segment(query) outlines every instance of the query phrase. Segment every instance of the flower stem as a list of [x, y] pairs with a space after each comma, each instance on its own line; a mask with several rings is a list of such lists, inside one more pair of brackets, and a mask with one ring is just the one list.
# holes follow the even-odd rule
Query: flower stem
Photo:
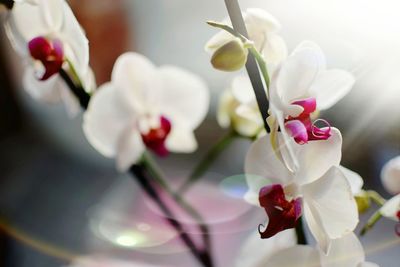
[[367, 193], [368, 197], [377, 204], [377, 205], [382, 206], [384, 205], [386, 201], [380, 194], [375, 191], [371, 190], [368, 190]]
[[362, 236], [365, 235], [368, 231], [372, 229], [375, 224], [382, 218], [382, 215], [379, 210], [372, 215], [360, 232], [361, 237]]
[[211, 267], [213, 266], [210, 258], [208, 254], [203, 252], [199, 251], [194, 243], [187, 233], [185, 232], [183, 227], [178, 220], [176, 220], [173, 213], [168, 207], [162, 200], [154, 187], [151, 183], [152, 177], [151, 177], [143, 164], [136, 164], [131, 166], [130, 171], [132, 175], [136, 178], [136, 180], [139, 184], [153, 201], [158, 205], [161, 210], [165, 215], [165, 218], [168, 222], [180, 235], [181, 239], [189, 249], [194, 256], [202, 263], [204, 267]]
[[148, 169], [152, 176], [155, 180], [169, 195], [173, 197], [173, 198], [181, 207], [197, 221], [199, 228], [202, 233], [204, 244], [204, 249], [208, 250], [209, 257], [211, 262], [212, 257], [211, 256], [211, 250], [210, 233], [208, 227], [206, 223], [200, 214], [188, 203], [186, 201], [179, 193], [173, 191], [172, 189], [166, 181], [162, 172], [154, 160], [149, 154], [145, 152], [143, 156], [142, 161], [143, 165]]
[[87, 109], [90, 99], [90, 94], [87, 93], [82, 86], [77, 86], [66, 71], [64, 69], [60, 69], [59, 74], [60, 76], [64, 81], [70, 89], [72, 92], [78, 99], [82, 108], [85, 109]]
[[307, 242], [306, 236], [304, 230], [303, 220], [302, 217], [300, 217], [295, 228], [296, 232], [297, 240], [297, 244], [301, 245], [305, 245], [309, 244]]
[[227, 134], [220, 139], [205, 155], [202, 159], [196, 166], [191, 173], [188, 178], [181, 186], [178, 191], [180, 194], [184, 194], [195, 182], [199, 180], [210, 167], [214, 162], [219, 155], [232, 143], [235, 138], [240, 137], [234, 130], [230, 130]]
[[[253, 54], [249, 55], [246, 65], [246, 68], [252, 84], [257, 101], [260, 112], [263, 119], [264, 127], [269, 134], [270, 130], [267, 120], [268, 116], [269, 104], [266, 92], [264, 88], [263, 82], [260, 76], [260, 72]], [[234, 30], [243, 36], [248, 40], [248, 35], [240, 7], [237, 0], [225, 0], [225, 4], [227, 8]]]

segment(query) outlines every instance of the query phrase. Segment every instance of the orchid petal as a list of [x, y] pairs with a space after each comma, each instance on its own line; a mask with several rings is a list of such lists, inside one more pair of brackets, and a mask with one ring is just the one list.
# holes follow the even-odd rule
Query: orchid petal
[[393, 197], [384, 204], [380, 209], [380, 213], [384, 216], [393, 220], [398, 221], [399, 219], [397, 216], [397, 215], [400, 210], [400, 194]]
[[83, 128], [88, 141], [102, 154], [107, 157], [115, 157], [118, 151], [118, 144], [121, 134], [129, 127], [135, 127], [135, 114], [133, 113], [121, 103], [116, 91], [118, 90], [114, 85], [107, 83], [100, 87], [96, 93], [92, 97], [87, 110], [84, 115]]
[[291, 173], [275, 155], [268, 135], [267, 135], [260, 138], [253, 143], [247, 153], [245, 161], [245, 167], [246, 179], [249, 189], [245, 196], [246, 201], [255, 205], [259, 205], [258, 196], [259, 198], [259, 192], [261, 188], [269, 184], [275, 183], [286, 184], [293, 178]]
[[186, 127], [181, 127], [178, 125], [172, 125], [171, 131], [168, 136], [165, 143], [167, 149], [172, 152], [181, 153], [191, 153], [197, 149], [198, 145], [192, 129], [184, 128]]
[[43, 21], [50, 33], [51, 32], [58, 32], [60, 29], [63, 23], [66, 23], [62, 20], [64, 19], [63, 12], [63, 6], [67, 5], [64, 0], [37, 0], [39, 10], [40, 10]]
[[269, 13], [263, 9], [259, 8], [249, 8], [245, 10], [244, 18], [247, 25], [247, 26], [251, 26], [256, 27], [255, 29], [250, 27], [249, 31], [254, 30], [252, 31], [256, 31], [258, 28], [258, 32], [262, 31], [263, 32], [267, 31], [270, 32], [279, 31], [281, 27], [281, 26], [278, 20], [273, 16]]
[[316, 98], [318, 106], [316, 107], [320, 110], [324, 110], [331, 107], [344, 97], [351, 89], [355, 83], [355, 79], [353, 75], [347, 71], [339, 70], [333, 69], [335, 70], [327, 70], [319, 73], [312, 85], [310, 89], [310, 94]]
[[357, 173], [343, 166], [339, 166], [339, 168], [342, 172], [346, 178], [350, 185], [353, 195], [355, 195], [359, 194], [363, 186], [364, 182], [361, 176]]
[[365, 256], [363, 248], [360, 242], [357, 237], [354, 233], [350, 233], [343, 237], [338, 239], [332, 240], [331, 247], [328, 255], [324, 255], [324, 253], [321, 253], [321, 265], [324, 267], [354, 267], [361, 263], [365, 262]]
[[341, 158], [342, 138], [340, 131], [336, 128], [332, 128], [331, 132], [332, 136], [326, 140], [321, 140], [310, 142], [306, 145], [292, 144], [295, 151], [295, 155], [299, 163], [299, 169], [296, 175], [297, 183], [304, 184], [312, 182], [316, 180], [326, 173], [331, 166], [339, 166]]
[[148, 107], [152, 107], [156, 108], [159, 102], [158, 99], [158, 88], [162, 86], [159, 81], [156, 68], [151, 61], [150, 61], [144, 56], [137, 53], [129, 52], [121, 55], [117, 60], [114, 66], [112, 74], [112, 83], [116, 88], [118, 96], [121, 102], [125, 102], [130, 107], [137, 112], [148, 112]]
[[24, 76], [23, 81], [23, 85], [25, 89], [34, 99], [47, 103], [55, 103], [61, 100], [61, 96], [60, 92], [63, 85], [58, 76], [51, 77], [45, 81], [41, 81], [36, 78], [35, 71], [33, 67], [27, 67]]
[[248, 137], [254, 137], [262, 130], [263, 126], [262, 118], [258, 109], [257, 105], [253, 106], [245, 105], [241, 105], [235, 109], [233, 114], [232, 123], [234, 128], [240, 135]]
[[287, 46], [283, 38], [276, 34], [272, 33], [268, 35], [268, 38], [263, 48], [262, 49], [262, 53], [268, 66], [268, 69], [269, 73], [273, 73], [273, 72], [282, 61], [287, 58], [288, 54], [288, 51]]
[[250, 80], [248, 76], [237, 76], [233, 79], [232, 84], [232, 93], [235, 98], [239, 103], [244, 104], [248, 104], [252, 102], [255, 102], [256, 100], [253, 88]]
[[378, 267], [380, 266], [375, 263], [367, 262], [363, 262], [358, 265], [356, 266], [359, 267]]
[[308, 141], [308, 135], [306, 127], [304, 125], [301, 121], [297, 120], [293, 120], [285, 123], [285, 128], [298, 144], [306, 144]]
[[[315, 236], [322, 250], [327, 253], [329, 246], [326, 240], [340, 238], [354, 230], [358, 222], [358, 216], [357, 205], [351, 191], [350, 186], [345, 177], [338, 167], [331, 167], [321, 178], [309, 184], [303, 186], [302, 190], [304, 201], [304, 205], [308, 207], [308, 212], [305, 213], [306, 220], [312, 232]], [[321, 239], [320, 233], [325, 233], [327, 236]], [[309, 224], [310, 214], [312, 217]]]
[[116, 159], [117, 165], [117, 169], [121, 172], [127, 171], [132, 164], [137, 163], [145, 150], [145, 146], [143, 142], [139, 131], [137, 131], [133, 128], [127, 128], [120, 136], [117, 145], [117, 155]]
[[88, 71], [89, 65], [89, 43], [83, 30], [79, 24], [71, 9], [66, 2], [62, 1], [64, 2], [64, 22], [61, 29], [61, 36], [64, 42], [66, 58], [71, 61], [80, 76], [81, 79], [84, 79], [84, 74]]
[[319, 48], [297, 48], [297, 50], [283, 62], [279, 70], [279, 75], [277, 78], [277, 86], [278, 94], [284, 103], [289, 104], [298, 99], [303, 98], [308, 95], [308, 91], [313, 83], [319, 72], [326, 68], [324, 56]]
[[223, 128], [227, 128], [232, 125], [231, 124], [231, 112], [237, 105], [237, 104], [232, 93], [230, 89], [226, 89], [228, 90], [224, 90], [219, 99], [219, 102], [217, 110], [217, 120], [219, 125]]
[[320, 256], [317, 250], [311, 247], [307, 246], [298, 245], [296, 246], [282, 250], [275, 254], [269, 259], [267, 267], [292, 267], [294, 266], [299, 267], [320, 267]]
[[260, 267], [269, 266], [269, 259], [273, 254], [277, 252], [295, 245], [296, 243], [296, 238], [295, 231], [292, 229], [281, 232], [279, 235], [274, 236], [267, 240], [261, 240], [258, 232], [251, 233], [247, 239], [245, 240], [240, 252], [234, 265], [236, 267]]
[[171, 120], [172, 125], [184, 125], [188, 128], [193, 130], [199, 126], [206, 116], [209, 108], [209, 91], [204, 81], [199, 77], [182, 69], [171, 66], [164, 66], [158, 69], [158, 73], [161, 77], [163, 86], [159, 92], [159, 108], [161, 113]]

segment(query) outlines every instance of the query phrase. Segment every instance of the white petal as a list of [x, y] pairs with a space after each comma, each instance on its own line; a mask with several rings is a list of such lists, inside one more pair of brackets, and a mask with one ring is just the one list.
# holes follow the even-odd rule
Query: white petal
[[325, 59], [323, 54], [319, 48], [304, 47], [300, 47], [283, 62], [279, 70], [279, 75], [276, 80], [277, 85], [278, 94], [282, 99], [284, 103], [288, 104], [300, 98], [308, 97], [310, 87], [315, 80], [319, 72], [326, 68]]
[[254, 105], [241, 105], [235, 109], [232, 120], [234, 129], [241, 135], [248, 137], [253, 137], [257, 135], [263, 128], [263, 123], [261, 115], [258, 108], [257, 104], [254, 103]]
[[252, 102], [256, 101], [256, 99], [252, 85], [250, 80], [248, 76], [247, 76], [241, 75], [243, 76], [237, 76], [233, 79], [232, 84], [232, 93], [236, 100], [241, 103], [244, 104], [248, 104]]
[[271, 256], [279, 251], [290, 247], [296, 245], [296, 237], [294, 229], [289, 229], [291, 230], [284, 231], [273, 237], [268, 239], [261, 239], [258, 231], [251, 234], [244, 242], [244, 244], [240, 251], [235, 264], [236, 267], [259, 267], [268, 266], [269, 260]]
[[317, 103], [317, 109], [322, 110], [327, 109], [331, 107], [344, 97], [350, 91], [353, 86], [355, 82], [354, 76], [350, 73], [346, 71], [340, 70], [327, 70], [320, 73], [316, 78], [310, 89], [310, 95], [316, 97]]
[[40, 5], [33, 5], [26, 3], [15, 3], [12, 12], [10, 12], [7, 18], [5, 26], [7, 34], [15, 50], [22, 55], [29, 55], [28, 47], [27, 45], [30, 40], [36, 37], [40, 36], [44, 36], [49, 34], [49, 29], [45, 23], [43, 16], [43, 10]]
[[117, 158], [116, 156], [117, 167], [120, 172], [126, 172], [132, 164], [137, 163], [145, 150], [145, 146], [142, 140], [142, 138], [139, 132], [133, 128], [131, 129], [127, 128], [121, 135], [118, 142], [117, 147]]
[[194, 152], [197, 148], [197, 143], [196, 139], [192, 130], [184, 127], [175, 126], [172, 126], [171, 131], [166, 140], [165, 144], [168, 150], [172, 152], [181, 153], [190, 153]]
[[[308, 215], [312, 215], [311, 224], [309, 224], [310, 230], [314, 233], [317, 231], [325, 233], [327, 236], [321, 240], [320, 247], [326, 253], [328, 249], [328, 245], [324, 239], [335, 239], [340, 238], [353, 231], [358, 223], [358, 216], [357, 205], [351, 191], [350, 186], [345, 177], [338, 167], [332, 167], [326, 174], [319, 179], [302, 187], [304, 205], [307, 206], [311, 214], [305, 213], [307, 223], [309, 223], [309, 219]], [[320, 238], [319, 233], [318, 232], [316, 238]], [[313, 224], [315, 220], [318, 224]]]
[[320, 258], [319, 254], [317, 250], [309, 246], [304, 246], [298, 245], [291, 248], [286, 249], [282, 250], [275, 254], [270, 258], [267, 266], [270, 267], [320, 267]]
[[60, 30], [60, 35], [64, 44], [65, 55], [73, 64], [78, 73], [81, 75], [81, 79], [85, 79], [85, 75], [88, 70], [89, 62], [89, 47], [88, 40], [85, 35], [85, 34], [67, 3], [63, 1], [64, 3], [64, 18], [62, 27]]
[[380, 212], [382, 215], [393, 220], [398, 221], [397, 214], [400, 210], [400, 194], [395, 196], [389, 200], [381, 207]]
[[72, 118], [76, 116], [81, 111], [81, 107], [79, 101], [75, 95], [71, 92], [69, 88], [66, 87], [62, 87], [60, 91], [61, 97], [64, 104], [67, 112], [70, 118]]
[[24, 88], [34, 99], [47, 103], [58, 103], [61, 99], [60, 88], [63, 86], [57, 74], [45, 81], [41, 81], [36, 78], [34, 68], [32, 67], [27, 67], [24, 74], [23, 80], [23, 84]]
[[[246, 198], [254, 200], [254, 196], [258, 196], [259, 191], [262, 187], [272, 183], [276, 183], [285, 185], [292, 179], [292, 175], [283, 164], [276, 156], [272, 148], [269, 135], [266, 135], [255, 141], [251, 146], [246, 156], [245, 163], [246, 180], [249, 187], [249, 191]], [[255, 203], [258, 204], [258, 199]]]
[[343, 166], [339, 166], [339, 168], [342, 172], [346, 178], [350, 185], [353, 195], [355, 195], [359, 194], [363, 186], [364, 182], [361, 176], [357, 173]]
[[339, 239], [332, 240], [330, 250], [328, 256], [321, 252], [321, 262], [323, 267], [355, 267], [359, 264], [365, 262], [365, 254], [362, 246], [356, 235], [353, 233], [351, 233]]
[[285, 42], [282, 37], [276, 34], [270, 34], [263, 48], [262, 47], [262, 52], [266, 61], [268, 65], [268, 72], [271, 74], [277, 66], [287, 58], [288, 54], [288, 50]]
[[250, 26], [254, 27], [258, 27], [261, 31], [267, 32], [271, 32], [280, 30], [281, 26], [278, 20], [269, 13], [263, 9], [259, 8], [249, 8], [245, 11], [244, 18], [248, 28]]
[[201, 78], [189, 72], [179, 68], [171, 66], [163, 66], [158, 70], [163, 86], [158, 90], [159, 98], [159, 108], [161, 113], [169, 119], [170, 119], [173, 127], [177, 123], [181, 125], [183, 124], [190, 129], [194, 129], [197, 128], [207, 115], [209, 104], [209, 91], [207, 86]]
[[130, 260], [129, 261], [125, 261], [118, 259], [108, 258], [103, 256], [97, 255], [99, 256], [90, 256], [77, 258], [67, 267], [159, 267], [159, 265], [155, 266], [155, 265], [148, 264]]
[[331, 128], [331, 137], [326, 140], [311, 141], [307, 144], [301, 145], [294, 143], [293, 147], [295, 151], [295, 155], [299, 163], [299, 169], [296, 175], [296, 180], [298, 184], [305, 184], [316, 180], [326, 173], [331, 166], [339, 166], [341, 158], [342, 138], [340, 131], [335, 128]]
[[162, 86], [160, 82], [156, 68], [145, 56], [136, 53], [130, 52], [121, 55], [117, 60], [114, 66], [112, 74], [112, 82], [116, 87], [120, 99], [125, 102], [135, 110], [142, 112], [149, 112], [148, 108], [156, 107], [158, 103], [157, 95], [160, 87]]
[[120, 136], [129, 127], [135, 128], [135, 114], [132, 114], [121, 102], [117, 95], [116, 91], [117, 89], [112, 84], [108, 83], [100, 87], [96, 93], [92, 97], [88, 109], [84, 114], [83, 129], [88, 140], [99, 152], [108, 157], [114, 157], [117, 153], [117, 148]]
[[64, 22], [63, 18], [64, 20], [63, 7], [64, 9], [66, 4], [64, 0], [37, 0], [38, 6], [36, 7], [40, 10], [42, 17], [42, 18], [46, 26], [49, 30], [49, 32], [58, 32]]
[[235, 99], [231, 91], [231, 89], [225, 89], [220, 96], [217, 111], [217, 120], [219, 125], [223, 128], [228, 128], [231, 124], [231, 115], [234, 111], [238, 104], [238, 103]]
[[390, 193], [394, 195], [400, 193], [400, 156], [398, 156], [386, 163], [382, 169], [381, 174], [381, 178], [384, 188]]

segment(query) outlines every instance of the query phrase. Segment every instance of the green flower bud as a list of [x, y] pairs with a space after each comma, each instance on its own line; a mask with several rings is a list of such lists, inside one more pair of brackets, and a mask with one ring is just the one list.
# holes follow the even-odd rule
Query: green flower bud
[[355, 198], [357, 204], [358, 210], [360, 214], [364, 213], [370, 208], [371, 204], [370, 197], [369, 199], [368, 193], [362, 190]]
[[219, 70], [231, 72], [231, 71], [235, 71], [241, 69], [245, 64], [247, 60], [248, 50], [244, 46], [243, 42], [238, 38], [236, 38], [231, 41], [225, 44], [216, 50], [213, 55], [211, 61], [213, 67]]

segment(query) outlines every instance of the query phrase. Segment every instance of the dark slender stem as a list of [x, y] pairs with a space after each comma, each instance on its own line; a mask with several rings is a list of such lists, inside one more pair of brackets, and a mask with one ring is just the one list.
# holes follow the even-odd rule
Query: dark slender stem
[[87, 109], [90, 99], [90, 94], [85, 91], [85, 89], [79, 86], [77, 86], [64, 69], [60, 69], [59, 73], [61, 77], [65, 82], [72, 92], [78, 99], [83, 109]]
[[[266, 93], [260, 74], [260, 72], [255, 59], [253, 55], [249, 53], [248, 59], [246, 64], [246, 68], [252, 84], [256, 97], [259, 109], [261, 113], [266, 131], [270, 133], [270, 129], [267, 123], [269, 105]], [[224, 0], [234, 29], [245, 37], [248, 38], [247, 30], [243, 19], [241, 10], [237, 0]]]
[[141, 186], [152, 200], [158, 205], [165, 215], [167, 220], [172, 227], [180, 234], [181, 239], [190, 250], [195, 257], [206, 267], [213, 267], [209, 254], [204, 251], [198, 251], [196, 246], [191, 239], [184, 230], [182, 225], [176, 220], [175, 220], [172, 212], [162, 200], [157, 192], [151, 184], [151, 178], [146, 170], [143, 165], [133, 165], [130, 169], [131, 174], [136, 178], [136, 180]]
[[297, 223], [295, 230], [296, 230], [297, 240], [297, 244], [302, 245], [307, 245], [308, 243], [305, 235], [303, 221], [302, 217], [300, 217]]

